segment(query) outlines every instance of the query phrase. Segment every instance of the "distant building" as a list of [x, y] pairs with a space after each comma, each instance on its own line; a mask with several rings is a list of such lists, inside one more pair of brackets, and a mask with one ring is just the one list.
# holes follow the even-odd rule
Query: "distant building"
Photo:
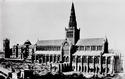
[[33, 46], [29, 40], [28, 40], [26, 41], [25, 41], [23, 45], [18, 45], [20, 44], [14, 45], [13, 45], [12, 49], [12, 53], [11, 58], [25, 59], [31, 59], [32, 57], [32, 55], [34, 51], [34, 44]]
[[5, 53], [5, 58], [10, 58], [11, 53], [10, 48], [10, 40], [6, 38], [7, 39], [3, 40], [3, 50]]

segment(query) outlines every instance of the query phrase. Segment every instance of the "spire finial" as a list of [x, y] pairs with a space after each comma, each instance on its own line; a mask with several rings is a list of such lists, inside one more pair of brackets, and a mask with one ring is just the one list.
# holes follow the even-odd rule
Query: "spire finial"
[[71, 11], [71, 15], [75, 15], [75, 11], [74, 4], [72, 1]]
[[72, 2], [72, 10], [74, 7], [74, 2]]
[[108, 42], [107, 36], [105, 34], [105, 41]]
[[71, 11], [69, 24], [69, 27], [75, 27], [75, 29], [77, 25], [75, 13], [74, 3], [72, 1]]

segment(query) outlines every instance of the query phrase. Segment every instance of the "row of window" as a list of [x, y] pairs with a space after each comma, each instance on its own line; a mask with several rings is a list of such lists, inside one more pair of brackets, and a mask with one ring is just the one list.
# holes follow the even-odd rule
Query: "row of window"
[[102, 62], [103, 64], [107, 64], [105, 63], [110, 64], [111, 62], [111, 57], [107, 57], [107, 61], [105, 57], [101, 58], [103, 59]]
[[74, 56], [73, 57], [73, 62], [76, 62], [81, 63], [81, 62], [85, 63], [89, 62], [90, 63], [94, 63], [92, 62], [97, 63], [99, 63], [99, 57], [98, 56], [94, 57], [94, 61], [93, 58], [92, 56], [89, 56], [87, 60], [86, 56], [82, 56], [84, 57], [82, 59], [79, 55], [76, 60]]
[[[82, 50], [89, 51], [87, 50], [93, 51], [97, 51], [102, 50], [102, 46], [78, 46], [78, 50]], [[37, 46], [36, 50], [60, 50], [60, 46]], [[67, 48], [68, 48], [68, 47], [67, 46]]]
[[61, 47], [59, 46], [38, 46], [37, 45], [36, 50], [54, 50], [52, 51], [56, 50], [56, 51], [60, 50]]
[[102, 46], [78, 46], [78, 50], [82, 50], [89, 51], [87, 50], [96, 51], [102, 50]]
[[67, 37], [73, 37], [73, 33], [67, 33]]
[[[16, 53], [20, 54], [25, 52], [26, 50], [19, 48], [18, 49], [14, 48], [12, 49], [12, 53]], [[34, 51], [34, 49], [28, 49], [27, 50], [29, 53], [33, 53]]]
[[[46, 57], [43, 55], [40, 56], [39, 54], [36, 58], [36, 60], [40, 60], [42, 62], [59, 62], [60, 60], [60, 55], [56, 56], [46, 56]], [[64, 56], [63, 59], [64, 62], [69, 62], [69, 56]]]
[[[96, 56], [95, 55], [94, 60], [92, 56], [88, 57], [88, 58], [87, 60], [86, 56], [82, 56], [84, 57], [82, 58], [79, 56], [78, 55], [76, 59], [74, 55], [73, 57], [73, 62], [83, 63], [81, 62], [85, 63], [89, 62], [90, 63], [96, 63], [94, 64], [99, 63], [99, 59], [100, 57]], [[104, 56], [102, 59], [102, 64], [107, 64], [105, 63], [110, 64], [111, 62], [111, 57], [108, 57], [106, 61], [106, 58]]]
[[36, 58], [36, 60], [39, 60], [39, 64], [40, 63], [44, 62], [43, 63], [47, 62], [51, 62], [55, 63], [56, 62], [60, 62], [60, 55], [56, 56], [46, 56], [46, 57], [43, 55], [40, 56], [39, 54]]
[[[82, 63], [89, 63], [87, 62], [91, 63], [95, 63], [95, 64], [99, 63], [99, 59], [100, 57], [99, 56], [95, 56], [93, 60], [93, 57], [91, 56], [89, 56], [87, 60], [86, 56], [82, 56], [84, 57], [82, 59], [79, 55], [76, 59], [75, 56], [73, 56], [73, 61], [72, 59], [73, 62]], [[56, 56], [46, 56], [46, 57], [43, 55], [40, 56], [39, 54], [36, 58], [37, 60], [41, 60], [42, 62], [59, 62], [60, 60], [60, 55]], [[112, 57], [108, 57], [106, 61], [106, 59], [104, 56], [102, 59], [102, 64], [107, 64], [105, 63], [110, 64], [111, 63], [111, 59], [110, 58]], [[69, 62], [69, 56], [64, 56], [63, 59], [64, 62]], [[41, 59], [42, 57], [42, 60]]]

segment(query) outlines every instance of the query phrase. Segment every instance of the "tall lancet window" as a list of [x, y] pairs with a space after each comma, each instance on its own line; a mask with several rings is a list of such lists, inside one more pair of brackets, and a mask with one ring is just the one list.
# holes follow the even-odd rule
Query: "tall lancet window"
[[64, 55], [69, 55], [69, 49], [70, 51], [69, 47], [69, 43], [66, 42], [64, 45], [63, 49], [64, 51]]

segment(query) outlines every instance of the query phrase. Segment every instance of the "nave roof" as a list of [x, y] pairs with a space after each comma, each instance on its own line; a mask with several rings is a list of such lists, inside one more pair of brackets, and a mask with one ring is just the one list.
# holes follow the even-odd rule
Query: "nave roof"
[[[95, 46], [99, 45], [103, 45], [105, 42], [106, 41], [105, 38], [87, 38], [83, 39], [77, 40], [79, 41], [75, 44], [78, 46], [90, 46], [97, 45]], [[36, 42], [37, 46], [61, 46], [64, 41], [64, 39], [59, 39], [61, 40], [39, 40]]]
[[78, 46], [94, 46], [97, 45], [95, 46], [99, 45], [103, 45], [105, 42], [106, 41], [105, 38], [87, 38], [83, 39], [77, 40], [79, 41], [75, 44]]

